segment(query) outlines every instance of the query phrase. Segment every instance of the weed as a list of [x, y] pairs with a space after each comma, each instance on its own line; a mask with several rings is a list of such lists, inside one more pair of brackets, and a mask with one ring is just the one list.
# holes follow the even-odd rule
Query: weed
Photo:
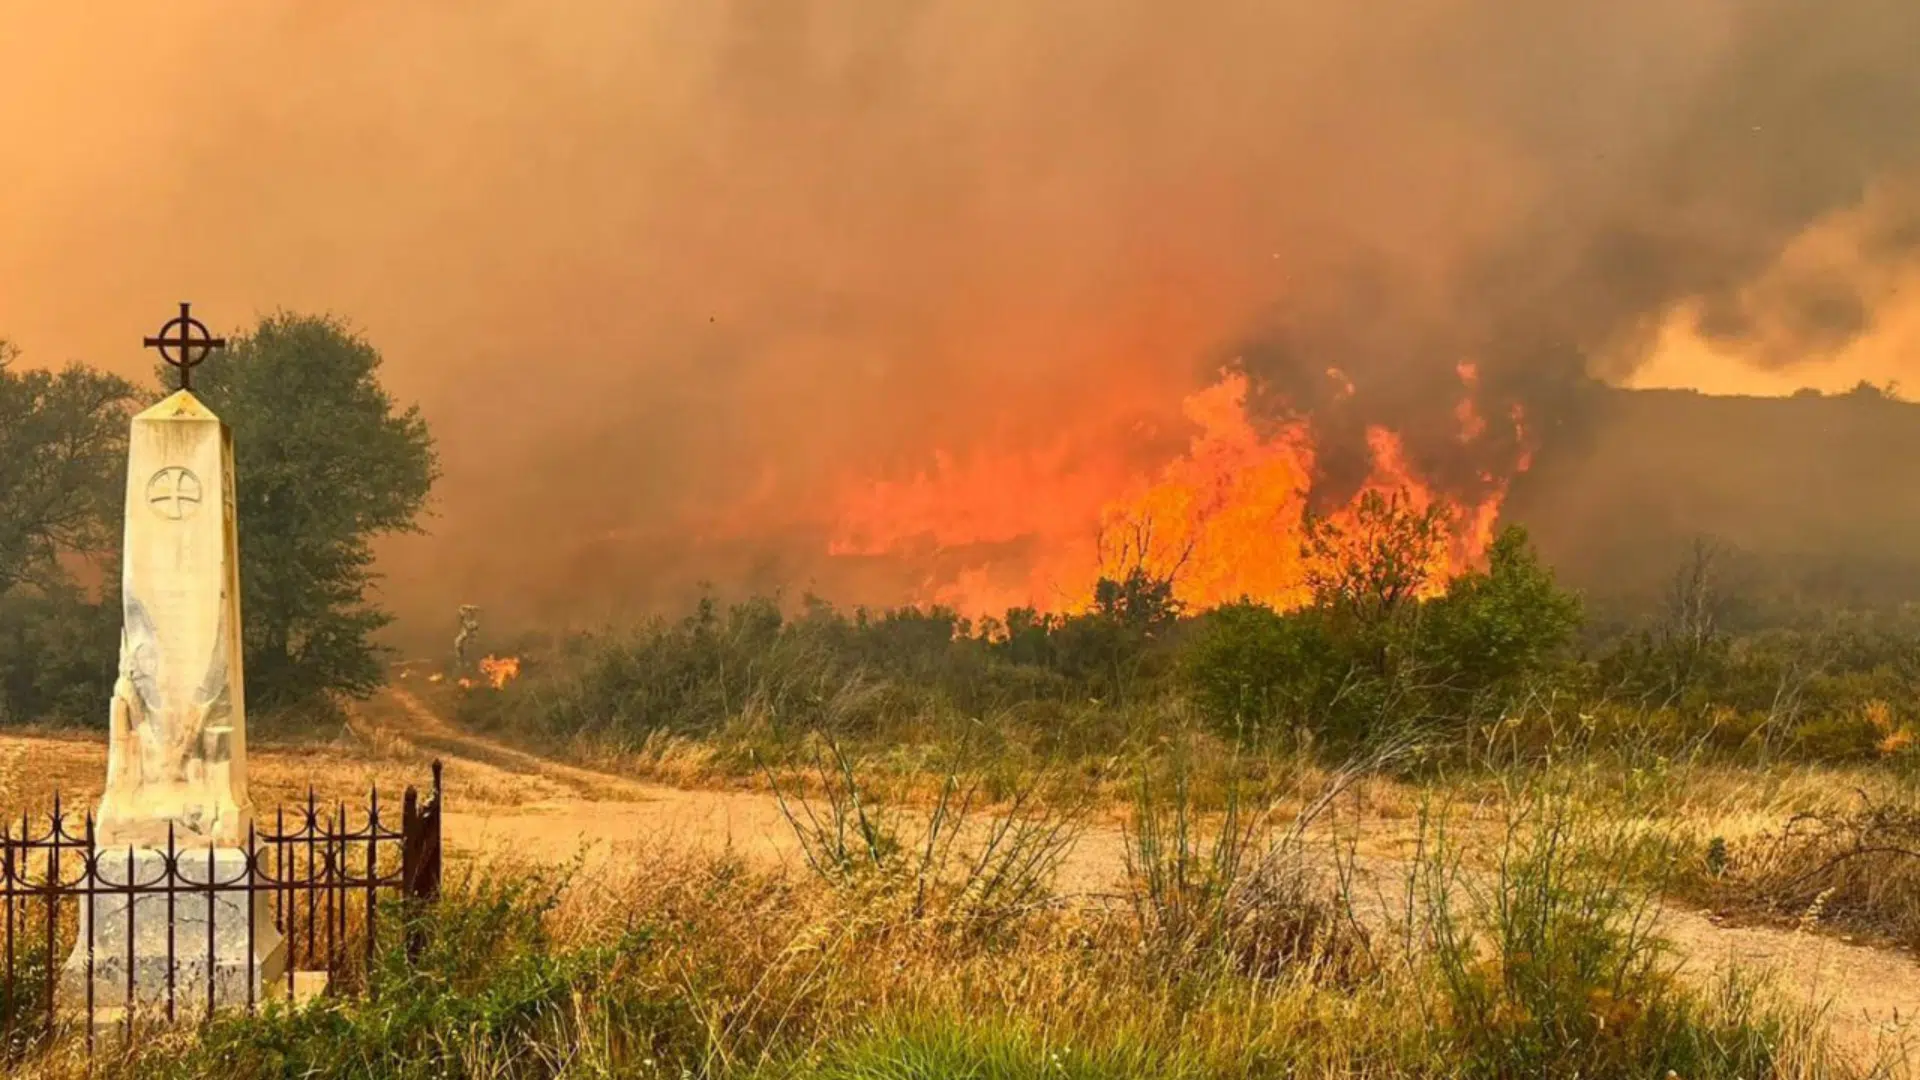
[[919, 835], [909, 843], [901, 839], [902, 822], [863, 788], [852, 761], [836, 742], [815, 760], [823, 806], [785, 791], [770, 771], [766, 775], [811, 870], [836, 888], [866, 884], [906, 899], [909, 919], [965, 929], [969, 934], [990, 934], [1050, 900], [1052, 880], [1083, 826], [1088, 803], [1086, 794], [1042, 776], [1024, 782], [997, 812], [987, 813], [988, 798], [982, 778], [944, 777], [931, 810], [919, 822]]
[[1131, 907], [1144, 944], [1163, 963], [1175, 969], [1224, 963], [1228, 969], [1250, 977], [1271, 978], [1297, 965], [1322, 968], [1347, 978], [1356, 974], [1367, 951], [1366, 934], [1348, 906], [1327, 894], [1305, 851], [1307, 829], [1363, 771], [1354, 766], [1335, 773], [1315, 800], [1282, 826], [1268, 807], [1250, 807], [1238, 786], [1228, 788], [1223, 813], [1203, 816], [1194, 807], [1186, 769], [1175, 770], [1169, 796], [1162, 797], [1148, 777], [1140, 777], [1126, 850]]
[[1510, 812], [1497, 863], [1489, 874], [1463, 866], [1443, 839], [1428, 848], [1419, 871], [1426, 946], [1424, 958], [1412, 961], [1436, 973], [1426, 1005], [1440, 1044], [1461, 1061], [1464, 1074], [1479, 1077], [1581, 1076], [1594, 1078], [1655, 1076], [1734, 1077], [1773, 1075], [1784, 1034], [1783, 1022], [1762, 1008], [1755, 986], [1735, 979], [1703, 999], [1681, 988], [1664, 942], [1654, 932], [1659, 907], [1640, 883], [1672, 853], [1668, 839], [1617, 825], [1584, 823], [1564, 793], [1531, 794]]

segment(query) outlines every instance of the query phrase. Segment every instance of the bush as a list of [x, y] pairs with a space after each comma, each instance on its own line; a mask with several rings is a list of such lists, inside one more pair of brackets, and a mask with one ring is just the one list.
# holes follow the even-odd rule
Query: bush
[[908, 922], [977, 941], [989, 940], [1053, 899], [1051, 889], [1064, 859], [1079, 837], [1089, 805], [1085, 793], [1040, 777], [1028, 778], [997, 813], [984, 812], [992, 798], [982, 777], [945, 776], [933, 806], [910, 837], [902, 834], [907, 818], [892, 813], [860, 780], [853, 762], [837, 744], [815, 761], [821, 803], [785, 791], [770, 772], [767, 776], [808, 867], [827, 884], [850, 893], [875, 910], [902, 909]]
[[48, 985], [49, 952], [38, 940], [25, 940], [21, 942], [7, 941], [3, 946], [14, 950], [8, 979], [0, 984], [0, 1063], [17, 1064], [41, 1049], [54, 1032], [50, 1022], [55, 1014], [55, 1006]]
[[1920, 697], [1920, 621], [1911, 610], [1891, 612], [1825, 612], [1815, 621], [1771, 627], [1737, 635], [1714, 626], [1695, 636], [1660, 625], [1627, 634], [1604, 651], [1594, 666], [1597, 692], [1642, 706], [1675, 712], [1694, 728], [1711, 718], [1732, 715], [1755, 719], [1744, 724], [1752, 731], [1749, 750], [1789, 753], [1819, 761], [1862, 761], [1884, 757], [1911, 742], [1916, 717], [1900, 705]]
[[1237, 787], [1229, 789], [1222, 815], [1202, 815], [1193, 803], [1185, 770], [1175, 772], [1170, 792], [1160, 792], [1144, 774], [1139, 781], [1125, 850], [1131, 903], [1141, 941], [1153, 961], [1171, 973], [1199, 969], [1265, 980], [1303, 972], [1352, 981], [1365, 969], [1368, 937], [1349, 909], [1343, 907], [1310, 865], [1304, 835], [1315, 819], [1361, 772], [1357, 769], [1340, 770], [1299, 816], [1282, 826], [1263, 807], [1248, 804]]
[[1421, 656], [1459, 708], [1491, 696], [1495, 702], [1513, 697], [1529, 679], [1544, 673], [1561, 660], [1581, 621], [1579, 598], [1557, 587], [1551, 572], [1539, 560], [1523, 528], [1511, 525], [1497, 537], [1488, 552], [1488, 568], [1457, 577], [1441, 596], [1423, 605], [1419, 642]]
[[1223, 729], [1238, 734], [1306, 723], [1329, 709], [1338, 674], [1332, 646], [1316, 620], [1282, 614], [1255, 602], [1243, 601], [1223, 606], [1201, 616], [1180, 658], [1180, 673], [1185, 686], [1203, 712]]
[[1920, 946], [1920, 806], [1909, 795], [1876, 802], [1862, 793], [1855, 808], [1795, 815], [1777, 831], [1729, 842], [1721, 838], [1718, 859], [1693, 864], [1699, 872], [1690, 885], [1717, 907], [1754, 912], [1807, 927], [1825, 923], [1894, 940], [1909, 948]]
[[886, 705], [887, 689], [863, 677], [858, 659], [848, 650], [834, 647], [840, 626], [815, 619], [788, 625], [772, 600], [754, 600], [722, 610], [708, 597], [690, 615], [676, 623], [655, 622], [625, 636], [577, 638], [567, 644], [554, 670], [515, 682], [503, 694], [471, 697], [468, 715], [483, 721], [562, 736], [580, 736], [635, 747], [656, 732], [686, 735], [711, 735], [735, 717], [745, 716], [774, 728], [849, 730], [872, 725]]
[[1086, 644], [1077, 634], [1097, 617], [1058, 619], [1011, 613], [1007, 622], [975, 628], [946, 609], [843, 613], [812, 597], [789, 619], [776, 598], [760, 597], [725, 606], [708, 596], [679, 621], [656, 620], [626, 634], [576, 637], [500, 694], [473, 695], [465, 704], [466, 717], [485, 726], [565, 738], [579, 737], [632, 749], [657, 733], [704, 738], [726, 730], [790, 744], [816, 730], [836, 737], [873, 736], [892, 721], [921, 727], [948, 714], [969, 719], [1027, 709], [1045, 714], [1061, 704], [1085, 700], [1096, 686], [1109, 686], [1119, 652]]
[[1459, 576], [1438, 596], [1420, 600], [1407, 580], [1373, 581], [1356, 571], [1339, 577], [1308, 609], [1283, 614], [1246, 600], [1203, 615], [1183, 652], [1179, 669], [1185, 689], [1215, 725], [1240, 737], [1275, 727], [1300, 727], [1340, 743], [1375, 738], [1437, 721], [1458, 726], [1488, 712], [1496, 714], [1563, 662], [1579, 617], [1578, 599], [1558, 588], [1531, 548], [1524, 531], [1514, 526], [1503, 532], [1492, 547], [1487, 570]]

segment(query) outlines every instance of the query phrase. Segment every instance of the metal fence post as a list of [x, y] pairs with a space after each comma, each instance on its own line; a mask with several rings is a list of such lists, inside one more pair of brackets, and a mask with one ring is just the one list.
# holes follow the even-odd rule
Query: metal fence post
[[442, 791], [442, 763], [437, 759], [432, 764], [433, 786], [430, 799], [422, 806], [417, 790], [410, 786], [404, 794], [402, 836], [402, 895], [405, 908], [407, 930], [406, 947], [409, 960], [417, 960], [424, 950], [426, 942], [421, 921], [424, 906], [438, 897], [441, 883], [442, 846], [441, 825]]
[[[270, 834], [249, 823], [241, 876], [221, 877], [214, 845], [205, 847], [206, 880], [189, 882], [182, 871], [189, 858], [170, 825], [157, 876], [150, 881], [135, 872], [136, 852], [128, 848], [122, 883], [108, 881], [91, 813], [78, 830], [68, 828], [63, 798], [56, 790], [44, 834], [37, 832], [33, 814], [0, 825], [0, 1016], [0, 1064], [8, 1066], [44, 1039], [55, 1039], [63, 1028], [60, 946], [70, 918], [85, 936], [76, 942], [72, 1013], [85, 1030], [74, 1033], [90, 1054], [95, 1048], [102, 943], [111, 962], [124, 962], [125, 1013], [120, 1019], [124, 1044], [134, 1042], [142, 1005], [136, 932], [142, 910], [165, 911], [165, 968], [155, 976], [154, 998], [164, 989], [165, 1019], [187, 1021], [178, 999], [202, 988], [179, 986], [181, 953], [199, 951], [201, 941], [176, 940], [182, 896], [205, 906], [205, 1007], [190, 1010], [201, 1023], [213, 1019], [220, 1008], [218, 930], [223, 900], [245, 904], [248, 965], [258, 947], [261, 915], [257, 908], [271, 889], [275, 897], [274, 920], [284, 939], [288, 997], [296, 997], [298, 961], [323, 962], [336, 977], [349, 956], [346, 944], [355, 905], [364, 906], [367, 962], [377, 958], [378, 891], [394, 890], [402, 899], [408, 956], [419, 957], [426, 946], [424, 911], [441, 893], [443, 766], [435, 760], [428, 798], [408, 787], [399, 831], [384, 826], [378, 789], [369, 791], [365, 827], [353, 828], [348, 805], [341, 801], [323, 820], [311, 791], [302, 822], [290, 830], [282, 808]], [[123, 902], [127, 937], [109, 942], [99, 931], [101, 901]], [[258, 1010], [262, 991], [247, 969], [244, 997], [236, 991], [232, 1005]], [[306, 955], [299, 956], [299, 890], [307, 891]], [[354, 874], [354, 844], [366, 842], [364, 878]], [[382, 857], [387, 844], [399, 845], [399, 867]], [[307, 847], [306, 874], [299, 875], [297, 848]], [[276, 855], [273, 874], [266, 873], [268, 848]], [[324, 940], [314, 936], [324, 918]]]

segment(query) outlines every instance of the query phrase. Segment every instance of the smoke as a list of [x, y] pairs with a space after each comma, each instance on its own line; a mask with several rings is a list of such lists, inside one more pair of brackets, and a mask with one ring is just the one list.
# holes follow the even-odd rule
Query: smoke
[[[1614, 19], [1571, 5], [1500, 5], [1465, 23], [1441, 50], [1467, 79], [1465, 114], [1483, 116], [1502, 135], [1536, 193], [1447, 263], [1438, 279], [1411, 277], [1399, 261], [1362, 250], [1322, 279], [1325, 289], [1305, 305], [1293, 297], [1239, 346], [1249, 368], [1267, 377], [1277, 409], [1306, 411], [1319, 430], [1329, 473], [1326, 496], [1337, 498], [1365, 475], [1365, 424], [1401, 429], [1422, 470], [1468, 492], [1513, 455], [1512, 428], [1494, 425], [1473, 453], [1463, 452], [1442, 409], [1455, 363], [1472, 363], [1487, 397], [1514, 404], [1562, 445], [1582, 423], [1579, 388], [1586, 378], [1624, 379], [1656, 349], [1659, 332], [1669, 328], [1762, 366], [1789, 366], [1833, 356], [1872, 330], [1914, 265], [1920, 208], [1913, 169], [1920, 150], [1920, 69], [1905, 59], [1920, 42], [1920, 7], [1888, 0], [1768, 0], [1724, 7], [1680, 4], [1663, 32], [1632, 11]], [[1662, 63], [1657, 52], [1681, 44], [1688, 25], [1700, 63]], [[1337, 387], [1320, 373], [1335, 362], [1356, 387], [1351, 401], [1332, 400]]]
[[[591, 0], [473, 4], [7, 4], [0, 0], [1, 332], [47, 364], [73, 358], [144, 374], [136, 343], [183, 298], [230, 330], [278, 306], [346, 315], [385, 353], [390, 384], [427, 410], [447, 466], [431, 534], [387, 546], [388, 602], [420, 624], [475, 601], [499, 620], [587, 618], [674, 599], [703, 577], [750, 586], [814, 584], [839, 599], [902, 600], [903, 570], [826, 557], [834, 497], [849, 484], [1005, 451], [1039, 454], [1070, 476], [1160, 458], [1185, 437], [1179, 400], [1231, 364], [1248, 370], [1267, 415], [1307, 413], [1321, 430], [1328, 491], [1356, 481], [1367, 425], [1395, 427], [1422, 471], [1464, 491], [1511, 462], [1519, 442], [1504, 408], [1520, 404], [1531, 438], [1575, 422], [1581, 379], [1625, 377], [1672, 322], [1769, 365], [1833, 352], [1870, 331], [1892, 304], [1919, 237], [1911, 171], [1920, 140], [1920, 9], [1902, 0], [1404, 0], [1387, 8], [1291, 0], [1056, 0], [1011, 5], [941, 0]], [[1462, 364], [1475, 364], [1487, 433], [1464, 450], [1453, 411]]]

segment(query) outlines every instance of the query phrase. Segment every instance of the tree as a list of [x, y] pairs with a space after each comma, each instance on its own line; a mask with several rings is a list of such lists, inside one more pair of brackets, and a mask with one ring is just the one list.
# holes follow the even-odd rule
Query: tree
[[0, 340], [0, 596], [24, 583], [59, 576], [57, 559], [64, 553], [95, 553], [112, 546], [123, 494], [127, 408], [134, 395], [132, 385], [116, 376], [73, 365], [60, 372], [14, 370], [15, 350]]
[[[126, 417], [135, 389], [124, 379], [75, 365], [59, 372], [15, 370], [16, 351], [0, 341], [0, 723], [40, 721], [52, 716], [103, 718], [112, 675], [111, 655], [118, 628], [111, 609], [73, 581], [61, 563], [68, 558], [102, 556], [114, 548], [123, 492]], [[114, 578], [105, 579], [111, 595]]]
[[246, 684], [250, 706], [274, 707], [315, 701], [333, 693], [365, 695], [382, 677], [371, 634], [391, 619], [365, 595], [373, 581], [371, 539], [382, 534], [414, 531], [439, 470], [432, 439], [416, 405], [401, 409], [377, 380], [381, 357], [364, 339], [336, 319], [280, 313], [266, 318], [195, 372], [194, 393], [232, 427], [235, 446]]
[[1154, 524], [1150, 516], [1108, 522], [1098, 541], [1103, 572], [1095, 585], [1088, 612], [1065, 617], [1051, 633], [1056, 668], [1100, 696], [1124, 699], [1138, 682], [1151, 674], [1153, 654], [1179, 619], [1185, 605], [1175, 595], [1177, 578], [1194, 548], [1190, 542], [1176, 549], [1158, 550], [1153, 542]]
[[1568, 646], [1581, 621], [1581, 600], [1558, 586], [1551, 571], [1538, 558], [1523, 527], [1512, 524], [1501, 531], [1489, 549], [1487, 569], [1456, 577], [1442, 597], [1430, 602], [1422, 623], [1423, 648], [1432, 667], [1444, 675], [1450, 690], [1470, 695], [1493, 691], [1512, 691], [1526, 678], [1540, 673]]
[[1311, 515], [1303, 524], [1304, 538], [1302, 554], [1307, 559], [1306, 581], [1318, 606], [1350, 612], [1366, 623], [1385, 619], [1419, 596], [1427, 587], [1450, 534], [1450, 516], [1439, 502], [1421, 509], [1402, 491], [1388, 495], [1371, 489], [1363, 494], [1346, 521]]

